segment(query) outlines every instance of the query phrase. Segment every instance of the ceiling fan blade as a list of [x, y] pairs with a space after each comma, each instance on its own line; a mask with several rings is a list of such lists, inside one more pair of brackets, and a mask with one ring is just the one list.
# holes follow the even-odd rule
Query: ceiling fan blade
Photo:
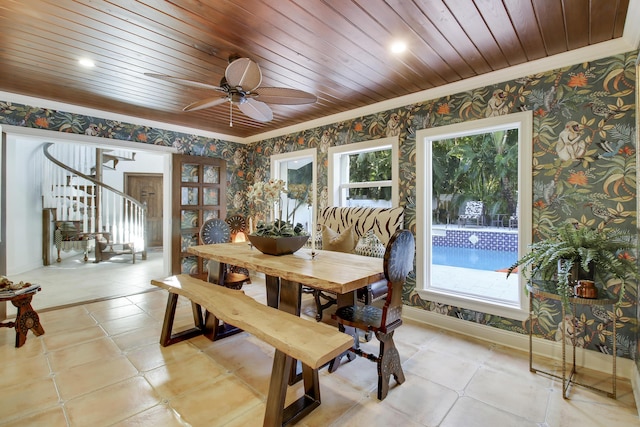
[[162, 74], [148, 73], [144, 73], [146, 76], [179, 84], [200, 88], [216, 90], [219, 91], [224, 92], [224, 89], [218, 86], [200, 82], [183, 79]]
[[270, 107], [264, 103], [253, 99], [246, 99], [245, 101], [238, 104], [239, 109], [246, 115], [251, 118], [258, 121], [263, 122], [270, 122], [273, 118], [273, 113]]
[[257, 99], [263, 102], [277, 104], [292, 105], [296, 105], [313, 103], [317, 101], [317, 97], [310, 93], [301, 90], [281, 87], [260, 87], [252, 94], [256, 95]]
[[260, 68], [257, 63], [247, 58], [239, 58], [228, 65], [225, 71], [225, 77], [230, 87], [240, 87], [247, 92], [251, 92], [259, 86], [262, 80], [262, 74]]
[[211, 98], [208, 98], [197, 101], [190, 104], [183, 108], [184, 112], [198, 110], [212, 107], [223, 103], [228, 101], [228, 97], [215, 97]]

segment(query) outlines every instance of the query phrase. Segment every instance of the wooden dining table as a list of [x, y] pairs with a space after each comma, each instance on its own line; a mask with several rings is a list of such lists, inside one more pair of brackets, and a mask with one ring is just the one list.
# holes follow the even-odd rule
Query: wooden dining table
[[320, 250], [316, 250], [313, 259], [310, 249], [301, 249], [292, 254], [276, 256], [264, 254], [246, 242], [229, 243], [193, 246], [188, 248], [188, 252], [208, 260], [214, 260], [220, 263], [242, 267], [266, 274], [267, 304], [299, 315], [299, 299], [301, 295], [300, 285], [337, 294], [340, 306], [354, 303], [356, 290], [384, 279], [382, 259], [347, 253]]

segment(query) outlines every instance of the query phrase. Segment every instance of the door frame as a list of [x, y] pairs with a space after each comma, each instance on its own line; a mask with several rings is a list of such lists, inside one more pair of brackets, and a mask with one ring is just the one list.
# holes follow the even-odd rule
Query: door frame
[[[163, 165], [163, 248], [171, 248], [171, 193], [172, 171], [172, 154], [178, 152], [177, 148], [163, 146], [102, 138], [85, 135], [65, 133], [61, 135], [55, 132], [39, 129], [28, 128], [9, 125], [2, 125], [2, 132], [6, 133], [6, 143], [9, 144], [22, 137], [41, 140], [42, 143], [47, 142], [73, 143], [91, 146], [95, 148], [123, 149], [139, 151], [161, 156]], [[170, 275], [171, 257], [171, 250], [163, 250], [163, 271], [157, 274], [165, 276]], [[13, 244], [21, 243], [2, 240], [9, 247]], [[2, 218], [6, 218], [6, 212], [2, 211]], [[5, 182], [5, 185], [10, 185], [10, 182]], [[3, 234], [3, 238], [8, 236]], [[5, 267], [9, 269], [10, 265]]]
[[[130, 172], [123, 172], [123, 193], [132, 196], [128, 191], [128, 183], [129, 185], [128, 179], [131, 177], [158, 177], [162, 178], [163, 189], [164, 191], [164, 173]], [[164, 198], [165, 196], [163, 191], [162, 197], [163, 197], [162, 201], [163, 205], [163, 225], [164, 223]], [[164, 226], [163, 229], [163, 235], [162, 233], [163, 240], [162, 245], [163, 243], [163, 252], [164, 250]], [[144, 243], [147, 245], [149, 240], [148, 239], [148, 233], [147, 236], [147, 242]]]

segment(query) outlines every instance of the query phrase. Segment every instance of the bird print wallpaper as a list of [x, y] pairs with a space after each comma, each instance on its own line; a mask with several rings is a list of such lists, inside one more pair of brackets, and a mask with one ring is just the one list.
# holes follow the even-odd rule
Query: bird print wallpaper
[[[637, 236], [636, 188], [637, 150], [635, 95], [637, 54], [633, 52], [599, 59], [442, 97], [265, 140], [246, 146], [225, 141], [0, 101], [0, 123], [91, 135], [141, 143], [174, 146], [182, 153], [223, 158], [228, 162], [228, 213], [256, 217], [260, 214], [250, 211], [246, 195], [248, 186], [269, 177], [269, 155], [312, 148], [317, 149], [319, 209], [327, 205], [328, 147], [399, 135], [400, 147], [400, 200], [405, 209], [405, 227], [415, 232], [416, 169], [415, 156], [417, 130], [528, 110], [533, 113], [533, 217], [530, 221], [535, 241], [549, 236], [552, 227], [568, 221], [592, 228], [621, 228]], [[566, 325], [580, 347], [610, 354], [613, 350], [611, 328], [613, 307], [583, 306]], [[416, 283], [415, 274], [410, 273], [403, 295], [405, 304], [473, 322], [523, 334], [528, 333], [528, 323], [422, 299], [415, 290], [423, 285]], [[618, 318], [617, 355], [637, 360], [638, 291], [636, 282], [627, 285], [624, 300], [615, 310]], [[536, 336], [550, 340], [560, 340], [561, 308], [557, 301], [540, 300], [535, 307], [533, 330]], [[614, 293], [620, 283], [608, 282], [606, 286]], [[620, 255], [636, 258], [635, 252]]]

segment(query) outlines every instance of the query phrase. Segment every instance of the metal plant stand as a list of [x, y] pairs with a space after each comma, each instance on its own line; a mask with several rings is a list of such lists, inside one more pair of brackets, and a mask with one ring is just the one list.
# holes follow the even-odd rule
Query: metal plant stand
[[576, 305], [603, 306], [612, 305], [612, 338], [613, 338], [611, 391], [598, 388], [578, 381], [574, 378], [577, 372], [576, 365], [576, 337], [572, 337], [572, 362], [570, 372], [567, 372], [566, 353], [566, 319], [565, 317], [566, 311], [563, 303], [562, 306], [562, 376], [542, 370], [533, 367], [533, 328], [532, 324], [533, 312], [533, 302], [534, 298], [543, 298], [560, 301], [561, 299], [559, 295], [554, 293], [544, 291], [535, 286], [527, 285], [529, 293], [529, 363], [530, 371], [534, 373], [539, 373], [562, 380], [563, 388], [563, 398], [567, 399], [569, 388], [572, 384], [577, 385], [602, 393], [614, 399], [616, 398], [616, 358], [617, 334], [616, 327], [617, 319], [615, 307], [617, 300], [608, 298], [591, 299], [575, 297], [570, 297], [569, 300], [575, 314]]

